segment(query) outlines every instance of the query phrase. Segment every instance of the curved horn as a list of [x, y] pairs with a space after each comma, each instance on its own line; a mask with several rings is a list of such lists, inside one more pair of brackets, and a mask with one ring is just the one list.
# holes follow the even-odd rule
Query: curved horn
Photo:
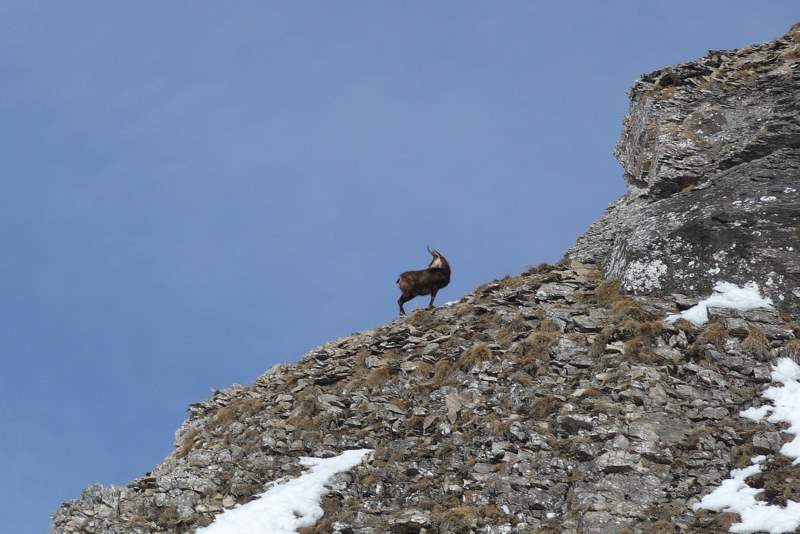
[[426, 245], [427, 249], [428, 252], [432, 255], [434, 255], [434, 251], [432, 251], [429, 245]]

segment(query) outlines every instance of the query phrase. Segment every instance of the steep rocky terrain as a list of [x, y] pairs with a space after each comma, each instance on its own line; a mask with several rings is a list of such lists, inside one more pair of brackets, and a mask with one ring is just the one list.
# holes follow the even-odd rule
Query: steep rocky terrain
[[[691, 303], [684, 297], [628, 297], [591, 267], [573, 262], [568, 265], [549, 266], [483, 286], [457, 304], [431, 311], [420, 311], [376, 330], [346, 337], [312, 351], [298, 363], [274, 367], [249, 387], [234, 386], [190, 408], [191, 416], [178, 431], [176, 451], [151, 473], [123, 487], [89, 487], [78, 501], [65, 504], [55, 517], [56, 532], [187, 532], [212, 520], [214, 514], [263, 490], [265, 483], [299, 473], [298, 456], [327, 456], [349, 448], [376, 449], [366, 462], [340, 478], [324, 504], [328, 514], [315, 532], [582, 532], [667, 531], [677, 527], [696, 532], [721, 531], [725, 515], [694, 515], [687, 507], [727, 476], [731, 466], [747, 463], [754, 453], [777, 449], [784, 443], [778, 427], [739, 419], [738, 411], [750, 406], [769, 377], [769, 360], [796, 349], [795, 330], [775, 313], [760, 309], [743, 315], [712, 309], [710, 326], [699, 330], [685, 322], [665, 326], [659, 319]], [[800, 491], [800, 470], [796, 484], [774, 488], [778, 501]]]
[[717, 279], [742, 284], [755, 280], [782, 309], [800, 312], [800, 93], [800, 24], [794, 25], [786, 35], [772, 42], [731, 51], [712, 51], [702, 59], [656, 71], [640, 78], [630, 92], [631, 104], [615, 154], [624, 168], [628, 190], [568, 253], [581, 261], [601, 261], [605, 275], [622, 279], [625, 289], [642, 294], [678, 291], [692, 295], [707, 295]]
[[[800, 470], [776, 453], [787, 439], [782, 426], [740, 418], [739, 411], [761, 403], [759, 394], [770, 380], [770, 364], [780, 356], [800, 357], [800, 324], [793, 321], [800, 285], [797, 166], [800, 157], [796, 119], [798, 30], [774, 42], [731, 52], [713, 52], [706, 58], [644, 76], [636, 85], [619, 150], [630, 189], [557, 265], [541, 265], [523, 274], [486, 284], [453, 305], [414, 313], [375, 330], [351, 335], [312, 350], [297, 363], [275, 366], [249, 386], [234, 386], [190, 407], [190, 416], [176, 433], [176, 450], [151, 472], [123, 487], [91, 486], [55, 513], [53, 532], [123, 533], [192, 532], [224, 510], [248, 501], [274, 481], [301, 473], [300, 456], [329, 457], [348, 449], [374, 449], [358, 467], [335, 477], [332, 492], [324, 498], [325, 517], [305, 533], [537, 533], [726, 532], [736, 515], [692, 511], [692, 505], [756, 454], [771, 454], [763, 472], [749, 480], [769, 503], [800, 501]], [[741, 312], [711, 308], [709, 324], [699, 328], [683, 320], [665, 325], [663, 317], [692, 305], [719, 279], [759, 282], [782, 309]]]

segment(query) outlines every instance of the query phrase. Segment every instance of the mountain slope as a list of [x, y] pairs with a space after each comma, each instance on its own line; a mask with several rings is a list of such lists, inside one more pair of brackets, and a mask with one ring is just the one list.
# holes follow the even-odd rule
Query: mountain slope
[[191, 416], [178, 431], [176, 451], [150, 474], [122, 488], [89, 487], [79, 500], [62, 506], [55, 518], [56, 532], [187, 532], [208, 522], [224, 507], [249, 500], [268, 482], [300, 473], [299, 456], [328, 456], [345, 449], [372, 448], [375, 453], [349, 473], [341, 475], [323, 504], [328, 512], [318, 531], [365, 532], [531, 532], [622, 532], [623, 527], [663, 532], [669, 523], [708, 533], [719, 526], [719, 518], [694, 514], [686, 507], [726, 477], [731, 466], [747, 463], [751, 454], [783, 444], [777, 426], [737, 418], [737, 412], [750, 406], [769, 377], [768, 359], [793, 349], [794, 331], [774, 312], [760, 310], [742, 314], [743, 319], [712, 309], [712, 324], [700, 330], [683, 321], [671, 327], [658, 320], [687, 302], [682, 298], [628, 297], [592, 267], [574, 262], [566, 266], [546, 267], [483, 286], [457, 304], [431, 311], [420, 311], [376, 330], [346, 337], [312, 351], [296, 364], [277, 366], [257, 379], [253, 386], [229, 388], [190, 408]]
[[[781, 424], [741, 417], [740, 411], [761, 405], [760, 393], [771, 380], [771, 367], [779, 358], [800, 356], [800, 325], [792, 320], [800, 301], [798, 166], [797, 88], [800, 33], [796, 27], [777, 41], [730, 52], [713, 52], [703, 59], [646, 75], [636, 84], [618, 153], [626, 172], [629, 190], [581, 239], [562, 262], [484, 285], [454, 305], [419, 311], [377, 329], [344, 337], [313, 350], [296, 363], [276, 366], [248, 386], [234, 386], [190, 407], [190, 416], [176, 433], [176, 450], [149, 474], [120, 487], [91, 486], [55, 513], [53, 533], [193, 532], [236, 504], [248, 502], [275, 482], [301, 474], [300, 456], [331, 457], [352, 449], [373, 449], [360, 465], [334, 477], [330, 493], [323, 500], [324, 518], [305, 533], [527, 533], [726, 532], [738, 516], [693, 509], [728, 477], [732, 468], [749, 466], [754, 455], [768, 456], [748, 480], [766, 503], [781, 505], [800, 500], [800, 470], [778, 452], [788, 438]], [[700, 328], [682, 319], [668, 325], [662, 319], [696, 303], [718, 280], [758, 283], [779, 308], [741, 312], [711, 307], [709, 323]]]

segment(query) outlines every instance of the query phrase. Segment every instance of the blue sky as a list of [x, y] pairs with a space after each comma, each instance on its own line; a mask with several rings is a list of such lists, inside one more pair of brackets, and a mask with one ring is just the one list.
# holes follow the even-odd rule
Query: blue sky
[[381, 324], [396, 316], [396, 274], [426, 264], [425, 244], [441, 249], [453, 266], [453, 280], [438, 301], [457, 299], [481, 283], [546, 260], [554, 261], [624, 188], [621, 169], [611, 156], [627, 105], [626, 92], [639, 74], [718, 50], [776, 38], [800, 17], [800, 7], [793, 1], [618, 2], [153, 2], [7, 2], [0, 3], [0, 251], [0, 350], [5, 365], [0, 378], [0, 504], [3, 533], [45, 532], [54, 507], [92, 482], [123, 483], [148, 471], [171, 450], [173, 435], [189, 404], [230, 383], [250, 383], [273, 363], [291, 361], [326, 340]]

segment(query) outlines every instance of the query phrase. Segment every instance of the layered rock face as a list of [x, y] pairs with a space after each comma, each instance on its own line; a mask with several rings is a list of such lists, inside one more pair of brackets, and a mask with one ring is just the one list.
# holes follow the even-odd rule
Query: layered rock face
[[[800, 294], [797, 172], [800, 164], [800, 128], [797, 124], [799, 35], [797, 28], [775, 42], [731, 52], [714, 52], [701, 60], [646, 75], [636, 84], [618, 151], [630, 189], [575, 245], [562, 262], [484, 285], [452, 306], [418, 311], [378, 329], [342, 338], [309, 352], [297, 363], [274, 367], [249, 386], [234, 386], [190, 407], [190, 416], [176, 433], [175, 451], [151, 472], [123, 486], [90, 486], [75, 500], [63, 504], [54, 515], [53, 533], [191, 533], [234, 505], [247, 502], [275, 482], [301, 474], [300, 456], [330, 457], [349, 449], [374, 449], [360, 465], [335, 477], [320, 523], [301, 532], [346, 534], [423, 533], [543, 534], [704, 533], [727, 532], [736, 515], [693, 511], [691, 507], [756, 454], [768, 455], [762, 471], [747, 482], [764, 490], [758, 498], [777, 505], [800, 500], [800, 469], [778, 453], [786, 438], [782, 426], [740, 418], [739, 411], [762, 404], [759, 394], [770, 381], [770, 366], [779, 357], [800, 358], [800, 324], [780, 312], [797, 311]], [[710, 323], [700, 329], [684, 321], [666, 325], [661, 319], [691, 305], [718, 280], [758, 283], [783, 310], [759, 310], [743, 313], [711, 308]]]
[[584, 261], [600, 260], [606, 276], [622, 278], [625, 289], [642, 294], [676, 291], [691, 295], [709, 294], [716, 280], [738, 283], [755, 282], [784, 310], [800, 312], [800, 25], [795, 25], [785, 36], [773, 42], [732, 51], [712, 51], [702, 59], [653, 72], [637, 81], [630, 94], [631, 104], [615, 154], [623, 167], [629, 191], [569, 250], [569, 256]]

